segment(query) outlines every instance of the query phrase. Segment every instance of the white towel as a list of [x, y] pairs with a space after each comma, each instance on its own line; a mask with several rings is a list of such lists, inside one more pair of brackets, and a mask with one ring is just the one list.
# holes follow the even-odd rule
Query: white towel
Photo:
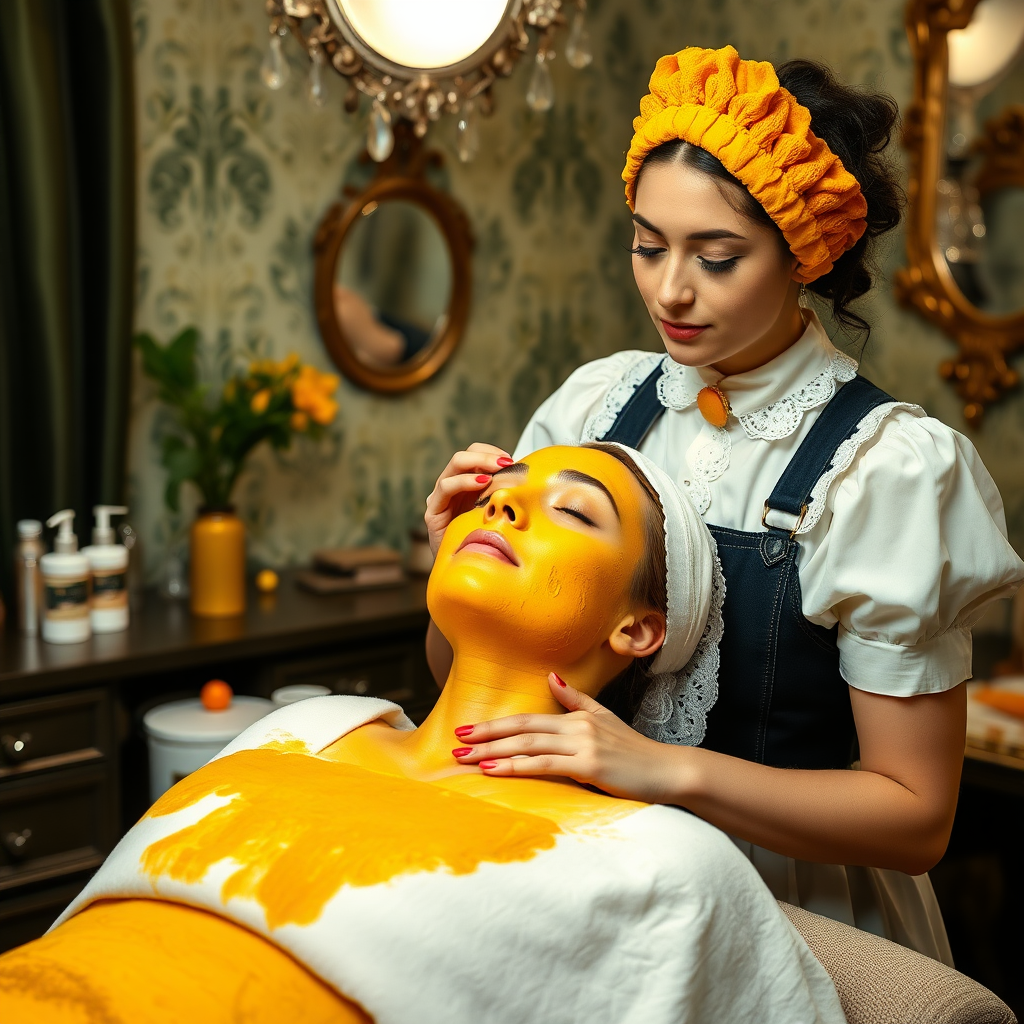
[[[220, 887], [238, 863], [228, 860], [215, 864], [194, 884], [144, 873], [140, 862], [146, 848], [225, 805], [232, 797], [210, 796], [183, 810], [142, 820], [127, 834], [94, 878], [60, 918], [61, 922], [97, 899], [113, 897], [163, 898], [208, 909], [266, 936], [346, 996], [360, 1003], [378, 1024], [447, 1024], [454, 1019], [506, 1024], [627, 1024], [760, 1022], [764, 1024], [841, 1024], [845, 1019], [830, 979], [780, 910], [752, 866], [722, 831], [681, 810], [653, 804], [605, 824], [562, 828], [552, 847], [512, 863], [485, 862], [466, 875], [437, 870], [400, 875], [381, 884], [339, 887], [313, 923], [269, 928], [263, 907], [253, 899], [235, 896], [223, 903]], [[397, 728], [412, 728], [399, 707], [386, 701], [354, 697], [322, 697], [287, 706], [254, 725], [217, 758], [294, 736], [315, 752], [367, 721], [385, 717]], [[343, 809], [324, 806], [324, 828], [343, 829]]]

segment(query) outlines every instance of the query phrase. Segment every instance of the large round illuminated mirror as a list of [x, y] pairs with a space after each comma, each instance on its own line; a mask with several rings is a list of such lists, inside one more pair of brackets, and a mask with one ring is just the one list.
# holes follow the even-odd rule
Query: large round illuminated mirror
[[479, 51], [489, 49], [520, 5], [520, 0], [418, 0], [327, 0], [333, 19], [346, 37], [365, 56], [375, 53], [399, 73], [443, 70], [448, 74], [459, 74], [461, 65], [475, 57]]

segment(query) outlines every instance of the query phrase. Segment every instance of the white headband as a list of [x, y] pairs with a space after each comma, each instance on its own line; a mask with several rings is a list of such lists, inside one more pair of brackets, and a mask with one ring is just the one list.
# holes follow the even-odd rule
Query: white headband
[[718, 695], [719, 643], [723, 633], [722, 608], [725, 596], [725, 584], [714, 539], [692, 503], [669, 476], [642, 453], [623, 445], [614, 443], [630, 457], [658, 494], [664, 514], [667, 593], [666, 637], [651, 666], [651, 680], [633, 726], [655, 740], [685, 745], [699, 745], [706, 733], [706, 716]]

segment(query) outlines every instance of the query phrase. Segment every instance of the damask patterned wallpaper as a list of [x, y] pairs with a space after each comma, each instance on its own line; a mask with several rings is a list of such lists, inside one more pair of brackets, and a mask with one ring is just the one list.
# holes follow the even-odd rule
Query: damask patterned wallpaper
[[[341, 413], [327, 441], [297, 444], [285, 455], [261, 452], [240, 482], [236, 500], [250, 527], [250, 554], [260, 564], [294, 564], [319, 545], [379, 541], [400, 545], [420, 519], [424, 497], [453, 450], [479, 438], [511, 447], [530, 412], [576, 365], [623, 347], [658, 348], [658, 339], [636, 294], [626, 249], [631, 236], [619, 176], [635, 110], [657, 56], [686, 45], [735, 45], [744, 56], [781, 61], [797, 55], [824, 59], [849, 81], [880, 86], [907, 104], [912, 70], [897, 0], [589, 0], [594, 63], [581, 73], [556, 60], [556, 106], [548, 114], [532, 114], [523, 103], [529, 66], [496, 86], [497, 113], [481, 123], [481, 155], [469, 166], [457, 162], [451, 122], [433, 129], [429, 140], [445, 153], [448, 186], [469, 213], [475, 236], [473, 309], [465, 340], [448, 367], [429, 384], [399, 399], [376, 397], [342, 382]], [[320, 111], [306, 100], [304, 59], [292, 40], [286, 43], [293, 73], [283, 90], [269, 93], [257, 75], [268, 37], [261, 0], [134, 0], [139, 140], [137, 326], [163, 339], [190, 322], [202, 328], [206, 373], [216, 383], [236, 361], [295, 353], [329, 369], [312, 310], [312, 238], [320, 217], [337, 196], [363, 145], [367, 113], [343, 114], [341, 82], [330, 78], [330, 104]], [[935, 368], [953, 348], [941, 335], [895, 305], [886, 279], [867, 308], [875, 327], [864, 368], [879, 384], [963, 430], [958, 402]], [[183, 542], [191, 511], [173, 517], [164, 508], [156, 439], [161, 415], [144, 380], [137, 375], [133, 403], [130, 467], [132, 518], [146, 539], [149, 571], [156, 575], [166, 552]], [[993, 412], [975, 441], [1004, 494], [1013, 540], [1024, 549], [1024, 398], [1018, 396]], [[902, 263], [902, 239], [896, 238], [885, 259], [886, 278]]]

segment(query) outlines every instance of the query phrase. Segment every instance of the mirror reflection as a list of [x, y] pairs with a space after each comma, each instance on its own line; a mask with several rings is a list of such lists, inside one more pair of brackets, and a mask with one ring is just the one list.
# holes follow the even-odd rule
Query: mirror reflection
[[[1013, 134], [1011, 111], [1024, 100], [1024, 5], [1018, 0], [981, 0], [967, 28], [949, 33], [949, 93], [945, 168], [937, 184], [936, 241], [956, 284], [969, 302], [990, 315], [1005, 315], [1024, 309], [1024, 256], [1019, 241], [1024, 235], [1024, 133]], [[1011, 150], [1018, 146], [1020, 175], [992, 174], [993, 150]]]
[[433, 216], [421, 205], [401, 198], [367, 202], [345, 237], [336, 263], [333, 293], [335, 315], [342, 334], [360, 363], [372, 367], [394, 367], [415, 359], [446, 331], [452, 292], [453, 270], [452, 255], [445, 237]]

